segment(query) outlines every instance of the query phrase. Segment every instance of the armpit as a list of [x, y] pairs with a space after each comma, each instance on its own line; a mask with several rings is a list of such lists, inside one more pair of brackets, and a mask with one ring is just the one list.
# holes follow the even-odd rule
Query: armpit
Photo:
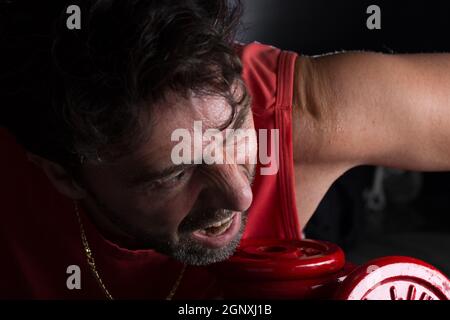
[[299, 56], [296, 62], [296, 68], [294, 84], [293, 107], [293, 126], [294, 148], [294, 160], [296, 163], [317, 161], [320, 156], [321, 150], [325, 145], [330, 143], [330, 137], [333, 131], [335, 117], [331, 102], [334, 95], [330, 85], [330, 81], [323, 69], [314, 58], [305, 56]]

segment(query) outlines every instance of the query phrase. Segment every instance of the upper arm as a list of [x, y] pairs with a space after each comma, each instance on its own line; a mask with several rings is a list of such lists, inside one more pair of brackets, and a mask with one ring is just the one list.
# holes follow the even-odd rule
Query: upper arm
[[295, 162], [302, 165], [319, 163], [330, 166], [337, 166], [343, 170], [362, 164], [389, 166], [413, 170], [450, 170], [450, 55], [441, 54], [391, 55], [373, 53], [355, 52], [328, 55], [314, 58], [300, 57], [297, 62], [294, 103], [294, 154]]

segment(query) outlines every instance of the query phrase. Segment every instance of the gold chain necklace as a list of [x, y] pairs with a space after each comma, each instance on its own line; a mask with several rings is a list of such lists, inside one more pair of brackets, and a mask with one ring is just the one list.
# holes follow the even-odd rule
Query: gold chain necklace
[[[97, 269], [94, 257], [89, 245], [84, 228], [80, 215], [77, 202], [74, 201], [75, 212], [79, 223], [80, 231], [81, 238], [86, 258], [91, 271], [93, 274], [98, 284], [104, 293], [108, 300], [114, 300], [114, 298], [106, 287]], [[165, 299], [166, 300], [172, 300], [180, 284], [185, 272], [186, 268], [186, 264], [184, 264], [180, 273], [174, 285], [169, 293]]]

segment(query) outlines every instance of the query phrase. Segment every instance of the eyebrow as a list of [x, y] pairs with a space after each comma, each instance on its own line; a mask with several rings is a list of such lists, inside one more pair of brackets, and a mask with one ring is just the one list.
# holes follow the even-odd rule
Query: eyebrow
[[132, 175], [129, 182], [130, 185], [138, 185], [144, 183], [153, 181], [167, 177], [176, 172], [184, 170], [190, 167], [194, 166], [194, 164], [181, 164], [179, 165], [173, 165], [166, 168], [160, 171], [152, 171], [147, 168], [144, 168], [138, 171], [137, 173]]
[[[176, 172], [184, 170], [189, 168], [195, 166], [195, 164], [182, 164], [178, 165], [172, 165], [162, 170], [158, 171], [152, 171], [148, 168], [144, 168], [140, 169], [137, 173], [132, 175], [129, 184], [132, 185], [137, 185], [153, 181], [164, 178]], [[232, 129], [235, 130], [240, 129], [244, 123], [245, 120], [251, 109], [251, 107], [247, 105], [240, 109], [234, 119], [232, 123]], [[228, 138], [227, 136], [224, 141]]]

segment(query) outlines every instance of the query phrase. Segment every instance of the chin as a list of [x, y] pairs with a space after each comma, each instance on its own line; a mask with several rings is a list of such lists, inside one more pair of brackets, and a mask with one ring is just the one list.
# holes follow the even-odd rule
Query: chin
[[231, 257], [235, 252], [239, 245], [240, 239], [235, 239], [229, 244], [225, 247], [217, 249], [214, 249], [202, 247], [192, 247], [185, 249], [178, 250], [172, 253], [172, 257], [177, 260], [188, 265], [199, 266], [204, 266], [224, 261]]
[[239, 245], [244, 232], [244, 223], [242, 223], [238, 233], [225, 245], [221, 247], [215, 248], [208, 246], [192, 237], [188, 237], [179, 242], [175, 249], [171, 252], [170, 256], [183, 263], [196, 266], [204, 266], [224, 261], [231, 257], [235, 252]]

